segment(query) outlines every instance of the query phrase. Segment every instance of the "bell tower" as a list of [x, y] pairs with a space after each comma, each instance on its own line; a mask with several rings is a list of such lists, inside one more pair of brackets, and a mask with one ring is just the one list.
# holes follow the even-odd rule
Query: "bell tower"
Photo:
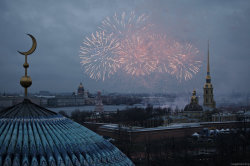
[[203, 100], [204, 98], [203, 106], [208, 108], [213, 109], [216, 107], [216, 104], [213, 97], [213, 87], [211, 81], [210, 70], [209, 53], [209, 41], [208, 43], [208, 48], [207, 63], [207, 71], [206, 82], [203, 88], [204, 89]]

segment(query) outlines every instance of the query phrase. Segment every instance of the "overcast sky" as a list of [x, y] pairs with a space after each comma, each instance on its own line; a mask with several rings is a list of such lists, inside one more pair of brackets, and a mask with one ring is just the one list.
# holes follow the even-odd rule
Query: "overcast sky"
[[122, 11], [128, 12], [133, 11], [137, 14], [148, 14], [153, 24], [157, 25], [157, 31], [167, 34], [179, 41], [187, 42], [191, 43], [200, 50], [199, 56], [206, 60], [207, 48], [207, 40], [210, 40], [211, 73], [215, 94], [238, 92], [250, 92], [249, 84], [250, 78], [250, 0], [244, 0], [161, 0], [80, 0], [71, 1], [67, 0], [50, 1], [44, 0], [40, 1], [32, 0], [1, 0], [0, 3], [0, 72], [0, 92], [22, 92], [23, 90], [19, 84], [20, 79], [24, 74], [24, 70], [22, 66], [24, 62], [24, 56], [17, 53], [17, 50], [24, 51], [28, 50], [31, 46], [31, 40], [25, 33], [33, 34], [37, 40], [38, 45], [36, 50], [28, 59], [30, 66], [28, 73], [31, 77], [33, 81], [33, 85], [28, 89], [32, 92], [37, 92], [41, 90], [47, 90], [53, 92], [74, 92], [81, 81], [84, 87], [91, 92], [95, 92], [99, 90], [107, 92], [125, 92], [129, 93], [140, 92], [191, 92], [195, 87], [200, 93], [205, 82], [206, 70], [205, 60], [199, 73], [193, 76], [192, 80], [179, 82], [168, 75], [164, 76], [160, 75], [152, 75], [145, 77], [120, 76], [115, 75], [103, 82], [90, 79], [84, 72], [81, 67], [79, 55], [80, 47], [84, 38], [88, 35], [97, 30], [97, 27], [105, 17], [113, 15]]

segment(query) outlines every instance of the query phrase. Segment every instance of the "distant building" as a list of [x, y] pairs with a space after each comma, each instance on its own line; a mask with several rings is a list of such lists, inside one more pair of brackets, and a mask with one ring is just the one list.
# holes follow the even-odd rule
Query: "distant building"
[[[0, 97], [0, 109], [3, 108], [5, 108], [10, 107], [23, 101], [23, 97], [19, 96], [2, 96], [4, 97]], [[39, 105], [43, 105], [43, 101], [40, 100], [42, 99], [34, 96], [28, 98], [34, 103]]]
[[16, 98], [11, 97], [7, 97], [3, 96], [5, 97], [0, 97], [0, 109], [3, 108], [9, 107], [13, 105], [13, 100]]
[[102, 101], [101, 96], [101, 92], [99, 91], [95, 101], [95, 110], [93, 111], [98, 112], [103, 112], [104, 110]]
[[240, 121], [246, 122], [250, 122], [250, 110], [246, 111], [241, 111], [238, 116]]
[[87, 104], [88, 105], [93, 105], [94, 103], [94, 99], [87, 97], [89, 96], [87, 91], [85, 91], [83, 86], [81, 82], [77, 90], [77, 93], [73, 92], [73, 94], [71, 95], [56, 96], [53, 98], [49, 98], [48, 100], [48, 104], [46, 104], [50, 107], [56, 107], [73, 106], [82, 106]]
[[77, 95], [83, 96], [84, 94], [84, 88], [81, 82], [80, 84], [77, 91]]
[[49, 91], [41, 91], [40, 90], [39, 95], [44, 96], [50, 96], [51, 95]]
[[84, 98], [87, 99], [88, 97], [88, 91], [84, 91]]
[[196, 91], [194, 90], [192, 94], [192, 95], [191, 99], [190, 104], [186, 105], [184, 109], [183, 114], [184, 115], [190, 118], [198, 118], [202, 117], [203, 113], [203, 109], [202, 106], [199, 105], [198, 97], [196, 95]]
[[208, 48], [207, 65], [207, 71], [206, 82], [203, 88], [204, 90], [203, 98], [204, 100], [203, 105], [205, 110], [206, 109], [211, 110], [215, 108], [216, 106], [216, 104], [213, 97], [213, 87], [211, 81], [210, 71], [209, 52], [209, 45], [208, 43]]
[[46, 104], [50, 107], [57, 107], [74, 106], [81, 106], [85, 105], [85, 100], [83, 96], [55, 96], [57, 97], [48, 99], [48, 104]]
[[226, 113], [216, 113], [218, 114], [213, 114], [212, 117], [212, 121], [215, 122], [220, 122], [233, 121], [237, 121], [237, 115], [236, 114]]

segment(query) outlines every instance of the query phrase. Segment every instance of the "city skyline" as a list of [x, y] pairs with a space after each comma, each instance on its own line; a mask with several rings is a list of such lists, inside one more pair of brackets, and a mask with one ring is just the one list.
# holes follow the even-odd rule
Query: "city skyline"
[[[250, 38], [249, 30], [250, 22], [247, 17], [250, 13], [249, 2], [244, 0], [235, 2], [236, 1], [222, 2], [212, 1], [208, 2], [202, 1], [197, 2], [193, 1], [186, 2], [182, 1], [175, 2], [165, 1], [130, 1], [126, 3], [122, 1], [79, 1], [73, 4], [65, 1], [59, 3], [53, 2], [32, 2], [31, 1], [13, 2], [2, 1], [1, 4], [0, 18], [2, 25], [0, 29], [1, 34], [0, 44], [1, 54], [0, 58], [1, 64], [0, 74], [1, 78], [0, 83], [1, 87], [0, 92], [18, 92], [23, 91], [18, 82], [23, 74], [22, 65], [24, 61], [24, 57], [18, 54], [16, 50], [24, 51], [28, 50], [31, 45], [31, 41], [24, 33], [30, 33], [36, 37], [38, 44], [36, 52], [28, 58], [30, 66], [28, 74], [32, 77], [33, 84], [29, 89], [30, 92], [37, 92], [41, 90], [47, 90], [53, 92], [68, 92], [75, 91], [80, 82], [83, 82], [83, 87], [91, 92], [101, 91], [116, 92], [139, 93], [144, 92], [148, 93], [157, 92], [179, 93], [192, 91], [194, 88], [201, 92], [205, 82], [206, 68], [207, 39], [210, 39], [210, 57], [211, 73], [215, 96], [220, 93], [232, 93], [233, 91], [243, 93], [249, 93], [248, 83], [250, 79], [248, 72], [250, 69], [250, 62], [248, 42]], [[160, 75], [154, 74], [142, 77], [129, 76], [123, 73], [118, 73], [103, 81], [98, 81], [91, 79], [85, 74], [81, 68], [79, 55], [80, 47], [85, 36], [97, 30], [99, 23], [108, 16], [111, 17], [114, 13], [120, 11], [134, 11], [139, 14], [144, 13], [148, 14], [153, 23], [158, 27], [155, 31], [166, 34], [179, 41], [191, 43], [198, 48], [200, 56], [203, 62], [199, 72], [190, 80], [179, 82], [172, 77], [167, 75]]]

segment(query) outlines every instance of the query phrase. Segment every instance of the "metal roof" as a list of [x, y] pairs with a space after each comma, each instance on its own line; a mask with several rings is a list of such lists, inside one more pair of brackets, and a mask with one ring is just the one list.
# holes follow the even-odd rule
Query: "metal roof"
[[23, 102], [0, 112], [0, 165], [77, 165], [134, 165], [120, 150], [100, 136], [79, 124], [63, 116], [48, 110], [33, 103], [26, 99]]

